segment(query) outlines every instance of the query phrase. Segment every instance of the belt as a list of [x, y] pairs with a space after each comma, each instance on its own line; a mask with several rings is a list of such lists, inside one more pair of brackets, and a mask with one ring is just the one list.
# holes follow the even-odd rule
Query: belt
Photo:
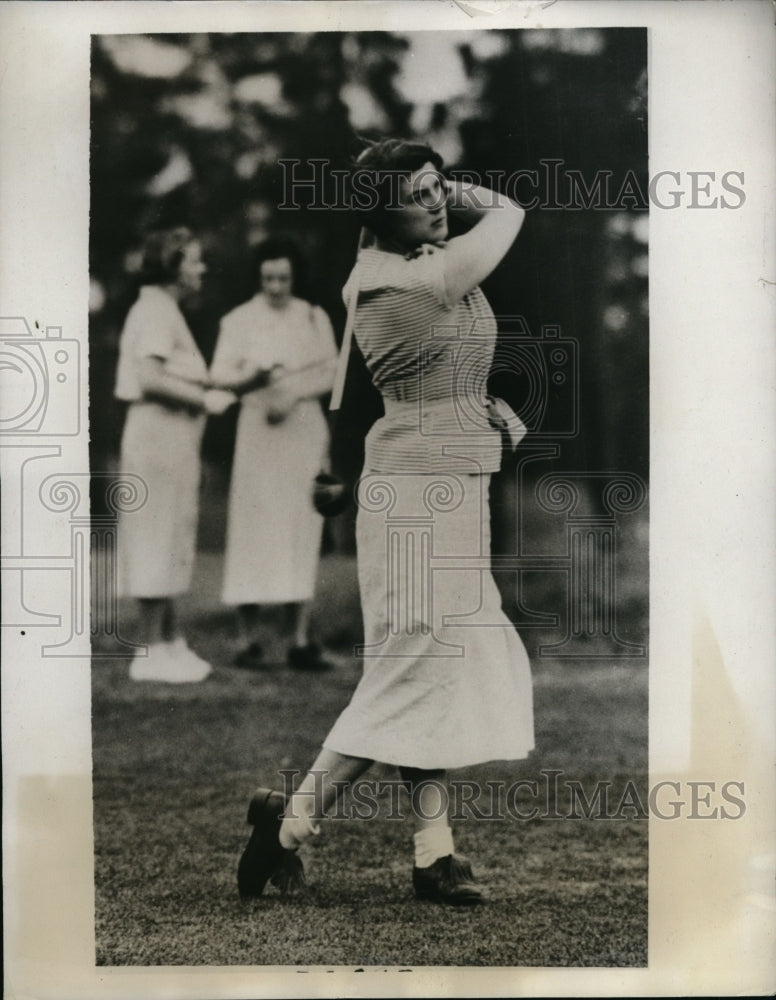
[[450, 397], [434, 400], [426, 400], [420, 399], [411, 401], [397, 400], [384, 396], [383, 401], [385, 412], [385, 416], [390, 418], [415, 415], [420, 413], [424, 416], [431, 416], [438, 413], [442, 414], [447, 413], [452, 415], [464, 412], [476, 412], [479, 408], [484, 412], [487, 408], [487, 401], [485, 397], [468, 396]]

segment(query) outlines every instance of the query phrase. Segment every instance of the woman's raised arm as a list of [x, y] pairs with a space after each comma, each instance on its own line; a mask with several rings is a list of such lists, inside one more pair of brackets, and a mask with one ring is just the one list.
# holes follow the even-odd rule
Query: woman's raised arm
[[449, 303], [455, 303], [482, 282], [501, 261], [519, 233], [525, 217], [525, 210], [506, 196], [481, 186], [465, 185], [459, 182], [449, 182], [447, 211], [471, 227], [467, 233], [449, 240], [445, 257], [445, 285]]

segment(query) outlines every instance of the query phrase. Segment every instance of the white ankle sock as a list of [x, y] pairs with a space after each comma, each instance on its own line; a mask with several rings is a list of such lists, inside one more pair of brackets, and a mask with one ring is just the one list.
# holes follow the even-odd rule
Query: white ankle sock
[[312, 837], [320, 834], [320, 824], [314, 821], [307, 811], [309, 807], [309, 797], [304, 795], [303, 799], [293, 795], [286, 809], [287, 814], [282, 821], [279, 834], [279, 838], [282, 848], [289, 850], [296, 850], [299, 846]]
[[452, 831], [449, 825], [437, 824], [420, 830], [414, 834], [415, 858], [415, 866], [419, 868], [426, 868], [433, 864], [437, 859], [454, 853], [454, 847]]

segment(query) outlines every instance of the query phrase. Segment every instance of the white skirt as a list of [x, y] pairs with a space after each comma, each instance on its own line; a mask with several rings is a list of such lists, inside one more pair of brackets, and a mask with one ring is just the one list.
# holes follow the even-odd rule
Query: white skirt
[[182, 408], [174, 409], [157, 402], [143, 401], [131, 404], [128, 410], [122, 439], [120, 471], [140, 476], [146, 485], [148, 494], [146, 503], [136, 511], [121, 514], [119, 521], [119, 590], [122, 595], [144, 598], [163, 598], [177, 595], [189, 590], [195, 558], [201, 464], [200, 449], [205, 423], [204, 415], [194, 415]]
[[523, 759], [534, 747], [532, 688], [529, 658], [515, 629], [502, 610], [500, 595], [490, 570], [489, 476], [447, 475], [430, 476], [370, 474], [360, 480], [357, 525], [358, 572], [365, 631], [363, 675], [351, 699], [324, 742], [326, 749], [401, 766], [429, 769], [462, 767], [491, 760]]
[[239, 418], [230, 490], [222, 599], [227, 605], [305, 602], [313, 596], [321, 542], [323, 522], [312, 503], [313, 479], [327, 458], [328, 428], [319, 404], [315, 401], [302, 402], [283, 423], [271, 425], [266, 420], [266, 397], [257, 392], [249, 403], [244, 403]]

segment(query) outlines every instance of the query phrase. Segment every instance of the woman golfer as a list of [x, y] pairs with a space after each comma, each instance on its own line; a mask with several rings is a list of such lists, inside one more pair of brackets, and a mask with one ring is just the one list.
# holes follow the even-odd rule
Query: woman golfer
[[[519, 636], [501, 609], [500, 596], [490, 571], [489, 480], [500, 464], [502, 442], [485, 389], [496, 341], [496, 321], [479, 285], [503, 259], [521, 228], [525, 212], [508, 198], [485, 188], [448, 184], [441, 174], [442, 158], [426, 144], [390, 139], [367, 147], [355, 164], [354, 189], [364, 193], [362, 219], [373, 241], [361, 252], [343, 293], [346, 303], [357, 296], [354, 331], [374, 383], [382, 395], [386, 412], [367, 436], [364, 470], [358, 488], [357, 543], [359, 584], [365, 627], [363, 675], [350, 701], [331, 729], [315, 762], [292, 797], [262, 788], [252, 798], [247, 820], [255, 827], [238, 866], [238, 887], [243, 897], [260, 895], [269, 879], [284, 891], [304, 883], [298, 848], [319, 832], [319, 822], [345, 788], [375, 761], [396, 765], [411, 795], [415, 822], [413, 884], [416, 897], [450, 904], [474, 904], [484, 898], [467, 861], [456, 854], [446, 808], [445, 774], [448, 769], [526, 756], [533, 748], [532, 686], [528, 657]], [[448, 213], [459, 216], [465, 233], [448, 240]]]

